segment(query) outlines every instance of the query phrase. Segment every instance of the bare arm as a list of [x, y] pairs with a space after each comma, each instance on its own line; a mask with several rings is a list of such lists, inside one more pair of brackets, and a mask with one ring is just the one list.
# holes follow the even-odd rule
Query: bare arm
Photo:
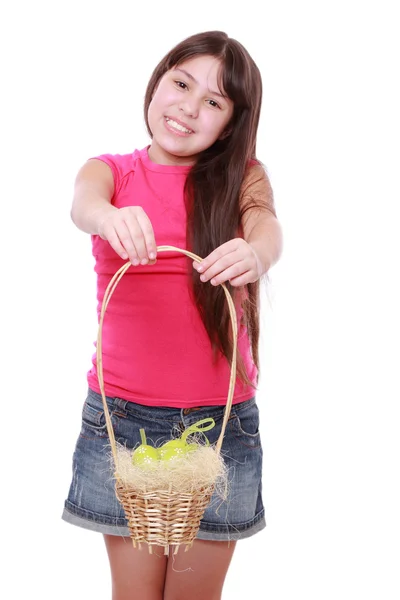
[[283, 248], [283, 236], [281, 227], [276, 215], [272, 188], [266, 173], [260, 165], [252, 167], [245, 181], [241, 202], [242, 212], [242, 222], [244, 237], [246, 241], [255, 251], [260, 264], [262, 274], [266, 273], [280, 258]]
[[84, 232], [95, 235], [99, 234], [99, 226], [105, 217], [112, 212], [118, 210], [110, 204], [114, 191], [114, 183], [112, 171], [108, 165], [101, 161], [97, 160], [89, 160], [79, 171], [75, 181], [73, 201], [71, 211], [71, 217], [75, 225]]
[[155, 263], [157, 249], [152, 225], [147, 215], [140, 206], [131, 206], [118, 209], [110, 203], [114, 193], [114, 181], [112, 172], [109, 166], [101, 160], [91, 159], [79, 171], [75, 181], [74, 196], [71, 211], [71, 217], [75, 225], [84, 232], [100, 236], [103, 240], [107, 240], [118, 255], [124, 260], [129, 259], [133, 265]]
[[281, 256], [283, 247], [283, 239], [282, 230], [279, 222], [275, 216], [260, 216], [257, 222], [254, 226], [251, 231], [245, 239], [255, 252], [260, 263], [261, 275], [266, 273], [278, 261]]

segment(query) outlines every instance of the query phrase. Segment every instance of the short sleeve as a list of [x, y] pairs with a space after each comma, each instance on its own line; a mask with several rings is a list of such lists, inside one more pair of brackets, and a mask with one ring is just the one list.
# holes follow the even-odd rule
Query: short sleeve
[[241, 189], [241, 207], [244, 213], [248, 210], [254, 208], [269, 212], [276, 217], [277, 216], [276, 212], [273, 192], [269, 178], [265, 170], [261, 164], [255, 161], [249, 168]]
[[121, 188], [121, 184], [123, 180], [129, 173], [133, 171], [134, 167], [134, 162], [132, 154], [123, 155], [115, 154], [102, 154], [102, 155], [90, 157], [89, 161], [94, 159], [99, 160], [107, 164], [110, 168], [113, 174], [114, 182], [114, 196], [118, 194], [118, 193]]

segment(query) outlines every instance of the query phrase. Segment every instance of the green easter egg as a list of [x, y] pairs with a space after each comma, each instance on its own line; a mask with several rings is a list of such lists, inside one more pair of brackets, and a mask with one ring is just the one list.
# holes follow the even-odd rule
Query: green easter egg
[[159, 457], [157, 449], [149, 445], [142, 444], [133, 452], [132, 457], [132, 463], [137, 466], [145, 466], [154, 465], [155, 462], [159, 460]]
[[170, 447], [163, 449], [162, 454], [160, 451], [160, 460], [165, 461], [169, 461], [184, 457], [186, 453], [184, 447], [182, 446], [173, 446], [175, 447]]
[[185, 442], [180, 439], [174, 439], [165, 443], [160, 449], [175, 448], [183, 447], [185, 444]]
[[167, 442], [161, 446], [158, 450], [160, 460], [169, 460], [169, 458], [163, 458], [166, 456], [171, 457], [174, 453], [176, 449], [179, 455], [181, 449], [185, 446], [185, 442], [180, 439], [175, 439]]
[[177, 439], [165, 443], [159, 450], [159, 454], [160, 460], [167, 461], [182, 457], [197, 450], [198, 445], [193, 443], [187, 444], [183, 439]]

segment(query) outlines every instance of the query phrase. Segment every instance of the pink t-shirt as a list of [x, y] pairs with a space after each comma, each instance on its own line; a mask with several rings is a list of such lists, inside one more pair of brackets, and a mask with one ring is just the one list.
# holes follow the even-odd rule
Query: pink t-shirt
[[[211, 344], [197, 309], [189, 292], [189, 277], [193, 271], [192, 260], [179, 252], [159, 252], [156, 264], [129, 268], [120, 281], [107, 307], [102, 331], [104, 383], [106, 395], [146, 405], [177, 407], [191, 407], [226, 404], [231, 367], [221, 354], [213, 364]], [[118, 208], [135, 205], [142, 207], [152, 223], [157, 246], [168, 245], [186, 249], [186, 213], [183, 194], [186, 177], [190, 167], [162, 165], [151, 162], [146, 148], [128, 155], [103, 155], [96, 157], [110, 166], [114, 176], [115, 190], [112, 202]], [[91, 236], [97, 282], [98, 314], [105, 290], [112, 276], [125, 262], [115, 252], [109, 244], [98, 236]], [[256, 385], [257, 371], [252, 359], [246, 327], [240, 325], [238, 347], [243, 357], [250, 380]], [[246, 400], [254, 396], [255, 390], [237, 379], [234, 396], [234, 403]], [[88, 374], [88, 384], [94, 391], [99, 391], [95, 354], [92, 360], [93, 365]]]

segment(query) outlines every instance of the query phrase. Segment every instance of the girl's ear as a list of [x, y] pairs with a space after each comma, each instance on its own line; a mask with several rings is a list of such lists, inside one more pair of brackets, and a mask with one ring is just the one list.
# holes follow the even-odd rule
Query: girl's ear
[[231, 126], [228, 126], [221, 134], [218, 139], [221, 141], [227, 138], [231, 134], [232, 130]]

